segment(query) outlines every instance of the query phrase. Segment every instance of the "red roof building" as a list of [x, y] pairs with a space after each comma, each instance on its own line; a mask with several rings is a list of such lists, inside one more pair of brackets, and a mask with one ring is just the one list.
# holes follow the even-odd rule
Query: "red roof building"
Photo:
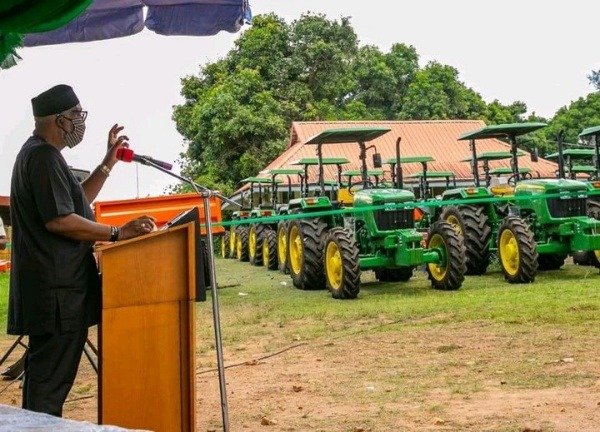
[[[391, 131], [370, 142], [382, 156], [383, 161], [395, 157], [395, 144], [398, 137], [402, 138], [400, 149], [401, 157], [416, 156], [431, 156], [436, 160], [428, 164], [429, 170], [450, 171], [454, 172], [457, 180], [472, 181], [470, 163], [460, 161], [471, 157], [469, 141], [457, 141], [458, 137], [464, 133], [484, 127], [485, 123], [479, 120], [436, 120], [434, 121], [358, 121], [296, 122], [292, 124], [290, 142], [286, 150], [266, 167], [264, 171], [274, 168], [286, 167], [299, 158], [315, 157], [316, 145], [303, 145], [309, 139], [327, 129], [359, 127], [389, 127]], [[323, 157], [344, 157], [351, 161], [349, 165], [344, 165], [344, 169], [360, 169], [358, 146], [354, 143], [323, 145]], [[529, 152], [519, 158], [519, 167], [529, 167], [537, 176], [554, 178], [558, 166], [554, 163], [540, 158], [538, 162], [531, 162]], [[506, 143], [496, 139], [477, 140], [477, 153], [509, 151], [511, 147]], [[421, 170], [421, 164], [403, 164], [403, 172], [406, 177]], [[510, 160], [490, 161], [490, 168], [510, 167]], [[325, 167], [326, 180], [336, 180], [336, 167]], [[385, 167], [387, 172], [385, 178], [390, 179], [389, 166]], [[316, 178], [316, 169], [310, 172], [311, 177]]]

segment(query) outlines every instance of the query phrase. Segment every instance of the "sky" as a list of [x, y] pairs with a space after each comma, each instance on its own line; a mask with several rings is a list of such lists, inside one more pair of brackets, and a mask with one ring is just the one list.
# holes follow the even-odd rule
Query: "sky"
[[[461, 80], [478, 92], [489, 102], [495, 99], [507, 104], [517, 100], [524, 101], [531, 112], [550, 118], [561, 107], [593, 91], [586, 77], [591, 70], [600, 69], [597, 47], [597, 32], [593, 17], [600, 16], [600, 3], [596, 0], [575, 0], [568, 2], [549, 2], [540, 0], [489, 2], [469, 0], [372, 1], [342, 0], [249, 0], [254, 15], [273, 12], [290, 22], [308, 11], [324, 14], [331, 19], [349, 16], [361, 43], [374, 45], [386, 52], [396, 41], [413, 45], [419, 54], [421, 66], [433, 60], [454, 66], [459, 70]], [[65, 149], [63, 154], [70, 166], [91, 170], [100, 163], [105, 153], [108, 129], [115, 123], [122, 124], [135, 152], [171, 162], [176, 161], [185, 146], [171, 119], [173, 105], [181, 103], [180, 78], [198, 73], [202, 65], [224, 56], [232, 48], [238, 35], [223, 32], [211, 37], [164, 37], [146, 30], [135, 36], [105, 41], [20, 49], [19, 54], [24, 58], [16, 67], [0, 72], [0, 195], [9, 195], [10, 175], [16, 154], [33, 130], [30, 98], [56, 84], [64, 82], [73, 86], [83, 106], [89, 113], [84, 141], [74, 149]], [[175, 180], [149, 167], [120, 163], [114, 169], [97, 199], [108, 200], [161, 195]]]

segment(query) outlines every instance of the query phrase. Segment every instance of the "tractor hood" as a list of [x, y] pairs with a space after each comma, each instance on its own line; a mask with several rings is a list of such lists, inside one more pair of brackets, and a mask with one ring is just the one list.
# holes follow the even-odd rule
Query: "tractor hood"
[[520, 181], [515, 188], [515, 195], [526, 194], [543, 194], [563, 192], [570, 192], [587, 191], [590, 187], [584, 182], [575, 180], [563, 179], [540, 179], [536, 180], [528, 180]]
[[374, 205], [379, 205], [389, 203], [398, 203], [414, 201], [415, 195], [410, 191], [399, 189], [366, 189], [357, 191], [354, 195], [354, 206], [356, 207]]

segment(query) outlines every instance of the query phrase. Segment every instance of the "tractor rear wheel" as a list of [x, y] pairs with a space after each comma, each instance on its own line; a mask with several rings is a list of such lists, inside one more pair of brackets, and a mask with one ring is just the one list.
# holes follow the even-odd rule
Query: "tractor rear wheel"
[[360, 287], [359, 249], [351, 232], [343, 228], [333, 228], [328, 232], [324, 243], [323, 264], [325, 271], [326, 286], [334, 299], [353, 299], [357, 297]]
[[428, 263], [426, 267], [431, 284], [434, 289], [445, 290], [456, 290], [460, 288], [462, 284], [466, 270], [466, 254], [463, 240], [452, 225], [445, 221], [439, 220], [432, 225], [428, 233], [427, 241], [426, 245], [427, 249], [437, 249], [440, 251], [441, 259], [439, 263]]
[[249, 260], [248, 251], [248, 240], [249, 230], [247, 226], [241, 226], [237, 228], [235, 237], [236, 239], [236, 257], [239, 261], [246, 262]]
[[514, 216], [509, 216], [504, 218], [499, 228], [497, 244], [500, 264], [504, 274], [505, 279], [510, 283], [529, 283], [534, 282], [538, 267], [538, 255], [533, 234], [528, 226], [521, 218]]
[[269, 270], [278, 270], [277, 253], [277, 236], [275, 232], [270, 229], [266, 229], [262, 234], [262, 255], [263, 265]]
[[466, 205], [444, 207], [439, 219], [450, 223], [464, 240], [464, 244], [466, 249], [467, 268], [466, 275], [480, 275], [485, 274], [490, 262], [490, 253], [489, 248], [492, 231], [489, 223], [489, 219], [484, 206]]
[[233, 226], [232, 226], [229, 231], [229, 252], [228, 257], [233, 259], [237, 258], [237, 254], [236, 249], [237, 248], [236, 233], [237, 228]]
[[378, 281], [385, 282], [405, 282], [409, 280], [413, 275], [414, 267], [399, 267], [401, 268], [386, 269], [388, 268], [375, 269], [375, 275]]
[[260, 224], [254, 224], [249, 228], [248, 241], [248, 251], [249, 261], [251, 265], [258, 266], [262, 265], [262, 233], [268, 228], [264, 225]]
[[538, 270], [542, 271], [547, 270], [557, 270], [561, 268], [564, 264], [566, 257], [560, 254], [540, 254], [538, 257]]
[[220, 252], [221, 258], [228, 258], [229, 256], [229, 249], [230, 235], [229, 231], [226, 231], [220, 240]]
[[[587, 205], [588, 212], [588, 216], [600, 221], [600, 202], [594, 200], [588, 199], [588, 207]], [[596, 250], [594, 251], [589, 251], [587, 254], [589, 264], [597, 268], [600, 268], [600, 250]]]
[[287, 274], [289, 271], [287, 257], [288, 229], [288, 225], [285, 221], [281, 221], [278, 223], [277, 234], [277, 251], [278, 269], [282, 272]]
[[287, 258], [289, 265], [290, 273], [295, 287], [306, 290], [310, 290], [325, 289], [326, 285], [323, 264], [323, 240], [325, 236], [327, 228], [327, 224], [322, 220], [317, 218], [313, 219], [295, 220], [289, 224], [287, 249]]

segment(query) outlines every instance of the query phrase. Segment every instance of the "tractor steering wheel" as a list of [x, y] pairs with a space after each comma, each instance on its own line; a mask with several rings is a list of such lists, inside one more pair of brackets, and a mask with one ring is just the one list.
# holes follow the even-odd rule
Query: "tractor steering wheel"
[[362, 181], [353, 182], [348, 188], [348, 190], [350, 194], [354, 194], [354, 192], [352, 189], [356, 186], [360, 185], [364, 185], [365, 187], [363, 188], [373, 188], [375, 187], [374, 183], [369, 180], [366, 181], [366, 183], [361, 180]]

